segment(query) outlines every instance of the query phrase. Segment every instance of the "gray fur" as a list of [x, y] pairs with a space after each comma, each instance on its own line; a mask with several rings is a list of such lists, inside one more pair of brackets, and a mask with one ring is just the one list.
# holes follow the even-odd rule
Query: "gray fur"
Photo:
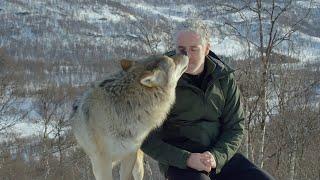
[[[80, 101], [76, 106], [74, 114], [72, 117], [72, 125], [75, 136], [79, 144], [90, 157], [96, 179], [112, 179], [112, 166], [114, 162], [121, 161], [127, 163], [121, 164], [121, 179], [127, 179], [133, 176], [142, 178], [143, 165], [137, 164], [142, 162], [141, 158], [143, 157], [139, 148], [144, 139], [151, 130], [161, 125], [175, 100], [175, 88], [178, 80], [186, 68], [188, 61], [187, 56], [176, 56], [173, 59], [165, 56], [154, 56], [135, 63], [130, 68], [113, 75], [100, 82], [95, 83], [89, 90], [85, 92]], [[132, 172], [132, 169], [139, 170], [139, 172]]]

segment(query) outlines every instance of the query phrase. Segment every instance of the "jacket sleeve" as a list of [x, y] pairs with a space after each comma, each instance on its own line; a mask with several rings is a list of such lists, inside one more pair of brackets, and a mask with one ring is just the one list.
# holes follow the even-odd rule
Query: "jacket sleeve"
[[190, 154], [191, 153], [187, 151], [171, 145], [163, 141], [161, 137], [161, 128], [160, 128], [153, 130], [144, 141], [141, 147], [142, 151], [154, 159], [163, 164], [174, 166], [183, 169], [187, 168], [187, 160]]
[[216, 173], [220, 172], [222, 167], [226, 164], [226, 162], [230, 160], [237, 151], [242, 141], [243, 136], [244, 132], [244, 116], [242, 106], [240, 102], [240, 93], [239, 89], [236, 84], [233, 72], [228, 77], [221, 80], [220, 82], [225, 99], [225, 103], [220, 120], [221, 124], [220, 135], [217, 142], [214, 143], [210, 151], [214, 156], [217, 164], [216, 169]]

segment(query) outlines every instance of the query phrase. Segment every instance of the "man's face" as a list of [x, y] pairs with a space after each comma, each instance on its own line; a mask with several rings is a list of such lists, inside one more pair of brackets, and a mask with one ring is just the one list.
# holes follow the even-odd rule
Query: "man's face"
[[185, 73], [195, 75], [199, 74], [203, 71], [204, 67], [205, 56], [208, 55], [210, 46], [209, 43], [207, 43], [201, 44], [201, 40], [200, 35], [197, 34], [193, 32], [183, 32], [183, 31], [178, 33], [177, 38], [177, 51], [181, 53], [187, 53], [187, 54], [189, 58], [189, 62], [188, 67]]

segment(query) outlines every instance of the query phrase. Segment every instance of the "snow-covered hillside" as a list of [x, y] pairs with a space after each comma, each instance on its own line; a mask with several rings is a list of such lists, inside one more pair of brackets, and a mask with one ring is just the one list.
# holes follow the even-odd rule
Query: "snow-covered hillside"
[[[219, 55], [231, 57], [235, 59], [243, 59], [247, 51], [246, 42], [229, 35], [232, 31], [225, 25], [225, 21], [232, 21], [242, 33], [246, 33], [246, 25], [243, 18], [251, 20], [250, 26], [251, 30], [248, 37], [253, 43], [258, 43], [258, 26], [254, 13], [246, 10], [241, 13], [232, 13], [220, 14], [218, 8], [206, 1], [190, 1], [186, 3], [180, 3], [146, 0], [142, 1], [138, 0], [132, 1], [127, 0], [102, 2], [85, 0], [1, 0], [0, 5], [0, 47], [4, 48], [10, 56], [23, 60], [29, 59], [46, 61], [63, 60], [74, 63], [72, 64], [45, 66], [41, 69], [44, 75], [33, 80], [32, 70], [25, 68], [25, 83], [22, 88], [27, 92], [37, 91], [51, 83], [58, 87], [67, 84], [74, 86], [83, 85], [98, 79], [106, 73], [105, 69], [98, 72], [94, 69], [83, 67], [77, 62], [86, 61], [108, 60], [126, 57], [136, 57], [150, 54], [153, 47], [159, 54], [170, 49], [172, 42], [168, 35], [174, 24], [190, 17], [201, 17], [211, 27], [212, 33], [211, 41], [212, 49]], [[320, 2], [313, 3], [310, 17], [297, 28], [297, 32], [291, 36], [291, 41], [278, 45], [275, 49], [278, 53], [292, 56], [302, 61], [320, 61], [320, 25], [319, 21], [320, 13]], [[41, 124], [32, 122], [22, 121], [13, 127], [14, 131], [24, 136], [37, 135], [41, 134], [44, 128]], [[21, 106], [14, 108], [27, 111], [31, 110], [25, 118], [26, 120], [41, 119], [38, 111], [34, 108], [35, 100], [30, 98], [19, 99]], [[277, 27], [278, 33], [285, 33], [290, 23], [281, 19], [282, 24]], [[310, 5], [305, 1], [297, 1], [296, 5], [300, 7], [299, 11], [306, 11]], [[294, 20], [295, 16], [287, 16], [289, 20]], [[146, 44], [146, 38], [151, 41], [149, 45]], [[268, 27], [268, 23], [263, 25]], [[235, 5], [236, 1], [232, 1]]]
[[[5, 0], [0, 2], [0, 47], [6, 48], [12, 56], [21, 59], [29, 58], [53, 60], [62, 59], [69, 59], [73, 60], [97, 58], [104, 59], [133, 56], [138, 56], [150, 53], [150, 51], [143, 41], [145, 30], [149, 33], [154, 33], [161, 39], [153, 45], [158, 52], [166, 51], [170, 46], [163, 35], [177, 22], [189, 17], [202, 17], [211, 27], [213, 32], [212, 39], [212, 49], [221, 55], [236, 57], [242, 57], [246, 51], [245, 43], [227, 35], [223, 31], [229, 31], [224, 26], [226, 19], [237, 22], [240, 30], [244, 32], [243, 18], [239, 13], [219, 14], [212, 4], [207, 5], [209, 1], [191, 1], [187, 3], [171, 3], [148, 1], [130, 1], [126, 0], [118, 1], [105, 1], [107, 2], [76, 0], [71, 1], [61, 0], [39, 0], [31, 1], [19, 0], [15, 1]], [[320, 53], [320, 46], [319, 19], [320, 3], [316, 1], [312, 5], [311, 17], [299, 27], [297, 32], [292, 39], [295, 50], [289, 54], [302, 60], [318, 60]], [[251, 21], [252, 30], [249, 37], [254, 41], [258, 41], [258, 22]], [[305, 1], [296, 1], [296, 5], [300, 7], [300, 11], [306, 11], [310, 5]], [[288, 54], [288, 49], [293, 46], [284, 44], [278, 47], [278, 52]], [[277, 29], [278, 33], [285, 33], [288, 23], [285, 22]], [[254, 19], [254, 13], [245, 11], [240, 14], [249, 19]], [[291, 16], [287, 19], [294, 18], [300, 18]]]

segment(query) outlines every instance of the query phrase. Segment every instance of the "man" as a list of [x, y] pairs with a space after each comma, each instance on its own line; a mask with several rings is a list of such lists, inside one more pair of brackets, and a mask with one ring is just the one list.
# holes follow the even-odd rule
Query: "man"
[[[189, 19], [177, 26], [175, 35], [176, 52], [187, 54], [189, 58], [188, 68], [183, 76], [179, 80], [176, 91], [176, 102], [162, 127], [152, 132], [144, 142], [141, 148], [147, 154], [159, 162], [160, 169], [169, 180], [181, 180], [240, 179], [272, 179], [271, 177], [258, 168], [252, 163], [240, 154], [236, 153], [241, 143], [244, 132], [244, 117], [241, 103], [240, 102], [240, 93], [234, 79], [234, 71], [220, 60], [210, 49], [210, 35], [205, 25], [200, 20]], [[166, 54], [169, 56], [174, 55], [175, 50]]]

